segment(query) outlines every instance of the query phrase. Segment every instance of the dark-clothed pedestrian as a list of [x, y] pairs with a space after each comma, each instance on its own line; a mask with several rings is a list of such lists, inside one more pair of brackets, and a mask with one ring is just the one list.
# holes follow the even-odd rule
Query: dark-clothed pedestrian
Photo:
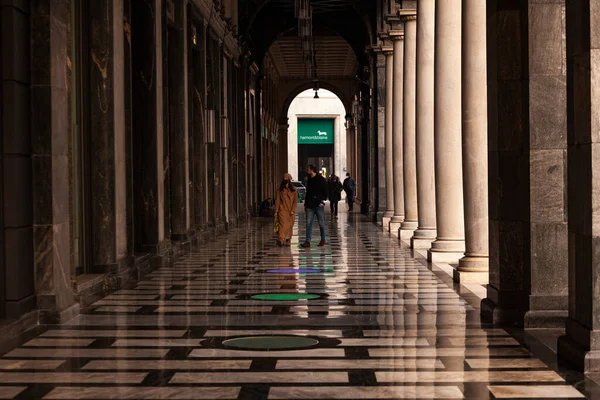
[[346, 196], [348, 203], [349, 211], [352, 212], [353, 210], [354, 199], [355, 197], [356, 184], [355, 180], [351, 177], [350, 173], [347, 173], [346, 176], [347, 177], [344, 181], [343, 186], [344, 191], [346, 192]]
[[339, 179], [336, 175], [332, 175], [331, 179], [328, 184], [328, 192], [331, 212], [333, 216], [337, 218], [338, 214], [338, 204], [341, 199], [341, 195], [343, 188], [343, 186]]
[[319, 224], [321, 240], [318, 245], [320, 247], [326, 244], [325, 210], [325, 202], [328, 196], [326, 179], [320, 174], [314, 165], [309, 165], [308, 170], [309, 178], [307, 184], [305, 207], [307, 219], [306, 230], [306, 241], [300, 246], [304, 248], [309, 248], [312, 237], [312, 226], [316, 215]]

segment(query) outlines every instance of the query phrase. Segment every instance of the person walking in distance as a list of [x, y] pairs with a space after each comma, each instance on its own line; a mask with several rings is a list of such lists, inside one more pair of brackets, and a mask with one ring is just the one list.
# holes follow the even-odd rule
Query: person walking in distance
[[320, 229], [321, 240], [318, 245], [320, 247], [326, 245], [325, 211], [325, 202], [327, 198], [327, 183], [325, 178], [319, 173], [314, 165], [309, 165], [308, 170], [309, 179], [308, 179], [305, 204], [306, 215], [307, 219], [306, 230], [306, 241], [300, 246], [303, 248], [309, 248], [312, 237], [312, 227], [315, 215], [317, 217]]
[[343, 184], [343, 188], [346, 193], [350, 213], [352, 210], [353, 212], [353, 207], [355, 195], [356, 185], [355, 180], [351, 177], [350, 173], [347, 173]]
[[295, 218], [295, 214], [298, 201], [298, 192], [294, 185], [291, 183], [292, 177], [289, 173], [285, 173], [276, 196], [275, 207], [275, 214], [278, 219], [279, 223], [278, 240], [277, 244], [280, 246], [290, 246]]
[[330, 205], [332, 215], [337, 219], [338, 213], [338, 203], [341, 199], [341, 194], [343, 187], [338, 176], [332, 175], [331, 179], [328, 183], [328, 189]]

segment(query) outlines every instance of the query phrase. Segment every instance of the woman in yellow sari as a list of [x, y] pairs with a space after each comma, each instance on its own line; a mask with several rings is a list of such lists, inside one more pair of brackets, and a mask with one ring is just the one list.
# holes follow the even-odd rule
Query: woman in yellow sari
[[286, 173], [283, 178], [283, 180], [276, 194], [275, 209], [275, 214], [279, 222], [278, 240], [277, 242], [278, 246], [290, 246], [293, 228], [295, 220], [295, 214], [298, 201], [298, 192], [294, 185], [291, 182], [292, 178], [290, 174]]

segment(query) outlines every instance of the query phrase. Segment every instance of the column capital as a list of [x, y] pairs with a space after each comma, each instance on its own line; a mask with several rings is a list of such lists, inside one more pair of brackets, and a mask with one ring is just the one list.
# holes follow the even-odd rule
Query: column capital
[[398, 11], [398, 16], [402, 22], [415, 21], [416, 21], [417, 17], [417, 13], [416, 9], [402, 9]]
[[381, 31], [377, 33], [378, 38], [382, 41], [386, 41], [384, 40], [389, 39], [389, 32], [387, 31]]
[[393, 47], [384, 46], [381, 50], [385, 56], [389, 56], [393, 55]]
[[389, 36], [392, 41], [404, 40], [404, 30], [393, 30], [389, 32]]
[[393, 14], [387, 15], [385, 19], [387, 23], [390, 27], [390, 33], [393, 31], [402, 30], [404, 25], [400, 18], [399, 13], [395, 13]]

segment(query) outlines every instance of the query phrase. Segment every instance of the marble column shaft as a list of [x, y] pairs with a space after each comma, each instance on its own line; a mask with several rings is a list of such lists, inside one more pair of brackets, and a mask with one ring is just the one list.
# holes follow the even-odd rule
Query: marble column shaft
[[377, 151], [376, 155], [377, 159], [378, 205], [377, 222], [382, 224], [382, 218], [384, 213], [387, 209], [386, 188], [385, 143], [386, 134], [385, 136], [386, 100], [386, 58], [381, 50], [376, 51], [377, 64], [376, 62], [377, 72]]
[[391, 30], [390, 37], [393, 43], [394, 52], [393, 57], [393, 92], [392, 119], [393, 135], [392, 133], [393, 163], [394, 209], [394, 215], [390, 222], [390, 233], [395, 236], [399, 236], [399, 229], [401, 224], [404, 220], [404, 207], [403, 144], [403, 85], [404, 81], [403, 77], [404, 69], [404, 32], [401, 30]]
[[126, 150], [124, 68], [125, 48], [123, 8], [123, 0], [97, 0], [89, 3], [90, 57], [89, 88], [98, 95], [89, 96], [90, 106], [90, 144], [92, 149], [91, 156], [91, 189], [94, 202], [101, 205], [92, 210], [92, 220], [94, 244], [93, 249], [94, 271], [98, 273], [108, 272], [125, 276], [127, 259], [126, 192]]
[[134, 177], [137, 189], [135, 195], [136, 217], [136, 251], [146, 251], [157, 254], [163, 252], [165, 232], [164, 204], [165, 200], [164, 169], [163, 161], [164, 153], [164, 118], [162, 29], [161, 0], [132, 1], [132, 47], [133, 129], [134, 143], [138, 146], [134, 153]]
[[288, 139], [288, 132], [289, 126], [287, 117], [280, 119], [278, 126], [278, 135], [279, 151], [279, 155], [278, 176], [275, 178], [282, 179], [284, 173], [290, 173], [295, 180], [300, 179], [296, 175], [297, 171], [288, 171], [288, 151], [287, 147]]
[[386, 60], [385, 107], [385, 168], [386, 190], [386, 210], [383, 216], [384, 220], [383, 225], [385, 231], [389, 230], [389, 221], [394, 214], [394, 180], [393, 176], [394, 170], [393, 165], [393, 109], [392, 111], [393, 101], [394, 61], [392, 48], [385, 48], [384, 53]]
[[[564, 4], [532, 2], [488, 5], [488, 29], [487, 43], [488, 88], [489, 232], [490, 237], [489, 260], [489, 283], [487, 287], [487, 298], [481, 303], [482, 318], [495, 324], [515, 324], [528, 327], [563, 327], [567, 304], [567, 214], [565, 193], [566, 177], [566, 88]], [[523, 21], [527, 21], [527, 29], [522, 28]]]
[[418, 226], [417, 182], [416, 169], [416, 50], [417, 30], [416, 12], [406, 11], [410, 14], [403, 16], [404, 26], [404, 48], [403, 103], [403, 169], [404, 191], [404, 221], [402, 222], [400, 235], [403, 240], [409, 240]]
[[600, 0], [566, 1], [567, 51], [567, 66], [572, 84], [567, 86], [568, 150], [568, 197], [569, 309], [566, 325], [566, 335], [560, 338], [558, 344], [558, 357], [568, 361], [584, 372], [600, 372], [600, 282], [598, 278], [600, 263], [600, 184], [598, 177], [600, 169]]
[[[3, 96], [0, 105], [0, 207], [0, 318], [18, 318], [36, 307], [35, 284], [36, 276], [34, 268], [47, 261], [34, 258], [34, 251], [48, 251], [50, 268], [57, 250], [54, 246], [57, 238], [52, 232], [53, 197], [55, 188], [52, 184], [53, 175], [66, 179], [67, 165], [57, 174], [48, 168], [52, 158], [50, 146], [54, 132], [51, 125], [52, 117], [51, 95], [55, 93], [66, 100], [66, 82], [62, 79], [59, 85], [53, 87], [49, 74], [52, 46], [49, 42], [50, 24], [47, 14], [39, 20], [35, 18], [35, 10], [30, 10], [29, 2], [14, 2], [3, 2], [0, 8], [0, 19], [3, 33], [0, 37], [0, 58], [2, 62], [0, 69], [0, 92]], [[44, 146], [45, 159], [40, 163], [37, 157], [40, 141]], [[38, 216], [41, 212], [44, 217], [42, 235], [38, 235]], [[37, 86], [38, 74], [45, 78], [41, 91]], [[57, 121], [65, 121], [66, 106], [57, 117]], [[60, 208], [60, 218], [68, 218], [68, 209]], [[42, 131], [37, 135], [32, 135], [32, 125]], [[60, 50], [65, 51], [66, 41], [59, 41]], [[61, 248], [61, 253], [69, 255], [68, 248]], [[30, 57], [30, 43], [38, 45], [36, 49], [31, 48]], [[67, 149], [61, 149], [60, 156], [64, 156]], [[67, 128], [59, 132], [67, 136]], [[37, 182], [41, 173], [43, 182]], [[64, 232], [57, 232], [59, 236], [64, 237]], [[35, 62], [40, 58], [41, 64]], [[65, 78], [66, 72], [60, 78]]]
[[[71, 280], [72, 273], [69, 262], [71, 255], [70, 242], [71, 238], [69, 204], [69, 191], [65, 183], [69, 181], [69, 114], [69, 87], [67, 71], [68, 49], [68, 21], [70, 10], [70, 2], [53, 2], [45, 0], [38, 0], [32, 12], [32, 56], [35, 67], [32, 74], [32, 121], [31, 130], [34, 134], [32, 163], [33, 167], [33, 181], [34, 253], [37, 303], [43, 323], [56, 323], [72, 318], [79, 310], [79, 305], [75, 303]], [[21, 264], [22, 268], [29, 267]]]
[[175, 5], [175, 15], [176, 27], [169, 30], [168, 51], [169, 70], [170, 128], [170, 157], [171, 179], [170, 186], [171, 208], [171, 238], [178, 240], [185, 240], [190, 230], [190, 172], [188, 112], [188, 86], [187, 11], [186, 1], [178, 0]]
[[530, 261], [529, 308], [525, 315], [524, 324], [525, 328], [563, 328], [568, 311], [568, 222], [567, 195], [567, 88], [566, 45], [565, 0], [547, 4], [531, 1], [528, 8], [529, 78], [529, 170], [530, 234], [531, 242], [529, 256]]
[[454, 277], [458, 282], [487, 284], [488, 280], [489, 252], [488, 195], [488, 169], [487, 92], [486, 3], [479, 0], [462, 0], [463, 22], [462, 38], [463, 42], [462, 65], [462, 114], [463, 118], [462, 147], [465, 229], [465, 257], [461, 258]]
[[464, 217], [462, 183], [462, 158], [461, 71], [461, 0], [436, 0], [435, 53], [435, 105], [434, 109], [435, 153], [436, 205], [437, 237], [428, 253], [429, 261], [457, 262], [464, 251]]
[[[203, 234], [206, 232], [208, 222], [206, 209], [207, 205], [207, 191], [208, 181], [206, 164], [206, 131], [204, 128], [204, 122], [205, 118], [204, 111], [205, 104], [202, 94], [205, 86], [204, 69], [204, 53], [195, 48], [191, 50], [189, 67], [190, 69], [190, 79], [189, 83], [191, 92], [189, 107], [190, 107], [192, 124], [190, 128], [190, 138], [193, 142], [193, 154], [192, 175], [194, 207], [193, 224], [193, 228]], [[202, 43], [203, 36], [200, 36], [196, 41]], [[201, 32], [197, 26], [196, 27], [197, 32]]]
[[417, 64], [416, 73], [416, 155], [417, 177], [418, 227], [411, 240], [411, 247], [416, 248], [429, 248], [436, 235], [435, 177], [434, 148], [434, 96], [435, 14], [435, 0], [420, 0], [417, 9], [417, 53], [416, 60]]

